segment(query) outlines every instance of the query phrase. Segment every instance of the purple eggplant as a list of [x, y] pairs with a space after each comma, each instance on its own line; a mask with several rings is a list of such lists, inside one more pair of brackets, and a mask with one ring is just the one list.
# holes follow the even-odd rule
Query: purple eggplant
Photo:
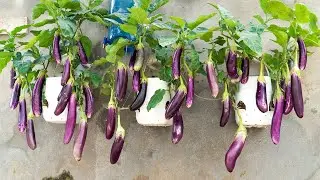
[[87, 66], [88, 64], [88, 59], [83, 46], [80, 40], [77, 42], [78, 49], [78, 53], [81, 63], [83, 66]]
[[242, 73], [241, 81], [239, 81], [243, 84], [246, 84], [248, 82], [250, 69], [249, 60], [249, 59], [250, 58], [246, 57], [242, 59], [242, 63], [241, 67]]
[[276, 100], [274, 112], [272, 120], [271, 129], [271, 138], [274, 144], [278, 144], [280, 141], [280, 136], [281, 124], [283, 115], [284, 107], [284, 97], [282, 91], [278, 88], [276, 96]]
[[36, 149], [37, 145], [36, 144], [36, 140], [34, 126], [33, 115], [31, 112], [28, 117], [26, 132], [26, 136], [28, 147], [29, 145], [29, 148], [33, 150]]
[[12, 94], [10, 104], [10, 108], [13, 110], [18, 106], [19, 102], [19, 98], [21, 90], [21, 83], [20, 79], [17, 79], [15, 83], [14, 87], [12, 91]]
[[76, 125], [77, 113], [77, 95], [74, 91], [71, 96], [69, 101], [68, 108], [68, 112], [67, 119], [65, 127], [64, 140], [64, 144], [68, 144], [70, 141], [73, 135], [75, 126]]
[[12, 67], [10, 71], [10, 88], [13, 89], [16, 79], [16, 72], [13, 67]]
[[128, 78], [128, 74], [127, 69], [123, 63], [119, 62], [118, 65], [117, 73], [116, 86], [116, 96], [118, 101], [123, 101], [126, 95], [127, 87]]
[[134, 66], [134, 71], [140, 71], [144, 63], [145, 50], [144, 49], [143, 44], [138, 44], [136, 50], [136, 56]]
[[139, 109], [143, 104], [145, 101], [146, 96], [148, 87], [147, 77], [146, 79], [143, 74], [143, 78], [141, 84], [141, 88], [138, 94], [135, 99], [132, 103], [129, 108], [131, 111], [135, 111]]
[[130, 71], [134, 71], [134, 66], [137, 54], [137, 50], [134, 50], [134, 51], [130, 59], [129, 64], [129, 69]]
[[63, 86], [57, 98], [57, 101], [60, 101], [62, 94], [64, 94], [65, 90], [66, 92], [67, 86], [65, 86], [67, 85]]
[[113, 137], [115, 129], [117, 113], [115, 104], [112, 97], [111, 97], [110, 101], [108, 105], [108, 109], [107, 109], [108, 111], [106, 125], [106, 139], [110, 140]]
[[183, 136], [183, 131], [184, 127], [183, 122], [183, 118], [180, 111], [178, 109], [178, 111], [173, 117], [172, 133], [172, 137], [171, 137], [173, 145], [174, 144], [178, 144], [182, 138]]
[[20, 132], [24, 132], [27, 126], [27, 116], [26, 101], [24, 97], [20, 100], [19, 105], [19, 112], [18, 125], [18, 129]]
[[115, 139], [112, 146], [110, 156], [110, 163], [113, 164], [117, 163], [121, 154], [124, 145], [125, 137], [125, 131], [120, 124], [118, 120], [118, 125], [116, 133]]
[[140, 91], [141, 83], [141, 75], [140, 71], [134, 71], [132, 83], [132, 87], [133, 91], [137, 93], [138, 92]]
[[80, 161], [82, 157], [83, 150], [85, 145], [87, 134], [88, 125], [86, 119], [85, 119], [81, 121], [79, 127], [78, 135], [76, 139], [74, 144], [73, 155], [76, 161]]
[[268, 111], [268, 107], [266, 91], [266, 85], [264, 79], [260, 79], [260, 77], [259, 76], [257, 83], [256, 100], [256, 104], [259, 110], [264, 113]]
[[181, 106], [186, 95], [187, 91], [187, 90], [184, 84], [183, 85], [183, 81], [181, 81], [181, 84], [176, 92], [176, 93], [172, 99], [171, 100], [167, 108], [165, 113], [165, 117], [166, 119], [170, 119], [177, 113]]
[[212, 61], [210, 60], [206, 62], [206, 66], [207, 78], [209, 86], [210, 87], [211, 93], [213, 97], [217, 97], [218, 93], [219, 93], [219, 89], [217, 77], [215, 68]]
[[299, 68], [300, 70], [304, 70], [306, 68], [307, 60], [307, 52], [305, 44], [303, 39], [299, 37], [297, 41], [298, 42], [299, 52]]
[[222, 103], [223, 104], [222, 113], [220, 120], [220, 127], [224, 127], [227, 123], [229, 119], [231, 111], [232, 106], [231, 101], [228, 90], [227, 85], [225, 85], [225, 90], [223, 94]]
[[63, 88], [63, 91], [60, 97], [60, 100], [59, 100], [54, 113], [57, 116], [59, 116], [65, 109], [69, 101], [70, 97], [72, 93], [73, 79], [70, 79], [67, 84], [65, 88]]
[[41, 71], [37, 79], [35, 85], [32, 92], [32, 109], [35, 116], [38, 117], [42, 114], [42, 93], [45, 81], [45, 71], [42, 72]]
[[291, 90], [294, 109], [296, 113], [296, 114], [299, 118], [303, 118], [304, 112], [304, 106], [303, 99], [302, 88], [300, 78], [299, 70], [295, 70], [297, 71], [293, 71], [291, 77], [291, 86], [292, 84]]
[[179, 46], [175, 51], [173, 55], [172, 68], [172, 73], [173, 73], [172, 75], [174, 79], [179, 79], [180, 77], [181, 56], [183, 51], [183, 47], [181, 46]]
[[225, 156], [225, 164], [228, 171], [231, 172], [234, 170], [236, 163], [237, 160], [240, 155], [243, 148], [244, 147], [247, 134], [245, 129], [242, 130], [238, 131], [237, 130], [236, 136], [233, 142], [229, 148]]
[[58, 64], [62, 63], [61, 62], [61, 58], [60, 45], [60, 35], [58, 31], [55, 34], [54, 38], [53, 47], [53, 56], [55, 60], [57, 63]]
[[229, 51], [226, 62], [227, 67], [227, 71], [230, 78], [233, 79], [238, 79], [239, 77], [237, 70], [237, 54], [231, 50], [229, 50]]
[[194, 79], [193, 74], [189, 74], [188, 79], [187, 89], [186, 104], [187, 108], [190, 108], [192, 106], [194, 97]]
[[94, 100], [92, 92], [88, 83], [85, 83], [83, 89], [83, 90], [85, 97], [85, 111], [87, 118], [91, 118], [94, 110]]
[[292, 90], [291, 83], [291, 81], [290, 81], [286, 83], [285, 86], [284, 90], [285, 92], [285, 97], [284, 110], [284, 114], [286, 115], [290, 114], [291, 110], [292, 112], [293, 106]]
[[64, 65], [64, 68], [61, 80], [61, 84], [62, 86], [66, 85], [66, 84], [68, 81], [70, 77], [70, 68], [71, 64], [69, 59], [67, 59]]

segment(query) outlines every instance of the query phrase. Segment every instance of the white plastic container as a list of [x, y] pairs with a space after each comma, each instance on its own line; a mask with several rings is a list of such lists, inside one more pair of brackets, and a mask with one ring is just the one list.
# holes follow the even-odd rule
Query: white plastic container
[[[241, 84], [240, 82], [239, 91], [236, 95], [236, 104], [237, 104], [241, 101], [245, 104], [246, 108], [247, 109], [239, 109], [240, 114], [242, 118], [244, 126], [249, 127], [247, 128], [253, 127], [260, 128], [265, 127], [271, 125], [272, 118], [273, 114], [273, 111], [267, 111], [266, 113], [262, 113], [258, 108], [256, 105], [256, 98], [257, 82], [258, 76], [249, 76], [249, 81], [245, 84]], [[268, 104], [270, 103], [272, 94], [272, 87], [271, 80], [269, 76], [265, 76], [267, 96], [267, 100]], [[238, 124], [239, 118], [239, 117], [236, 112], [236, 121]]]
[[172, 124], [172, 119], [168, 120], [165, 117], [165, 110], [166, 102], [171, 100], [170, 99], [170, 95], [168, 90], [166, 92], [162, 100], [156, 107], [152, 109], [148, 112], [147, 110], [147, 106], [151, 98], [154, 94], [156, 90], [160, 89], [164, 89], [169, 90], [169, 88], [167, 82], [163, 81], [158, 78], [148, 78], [148, 86], [147, 91], [146, 98], [144, 103], [140, 109], [140, 112], [138, 109], [136, 112], [136, 118], [138, 123], [145, 126], [171, 126]]

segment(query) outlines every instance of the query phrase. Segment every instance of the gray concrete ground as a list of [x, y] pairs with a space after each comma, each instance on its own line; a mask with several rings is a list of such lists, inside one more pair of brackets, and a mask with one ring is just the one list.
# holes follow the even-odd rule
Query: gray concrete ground
[[[236, 126], [233, 120], [224, 128], [220, 128], [218, 123], [221, 109], [219, 101], [208, 101], [196, 98], [194, 106], [190, 109], [183, 109], [185, 132], [183, 140], [177, 145], [173, 145], [170, 140], [171, 128], [165, 128], [143, 127], [137, 124], [134, 113], [126, 112], [122, 114], [124, 126], [127, 131], [126, 142], [120, 161], [115, 165], [110, 165], [109, 158], [111, 143], [104, 138], [104, 123], [106, 116], [106, 110], [100, 105], [107, 102], [107, 98], [96, 96], [96, 112], [89, 124], [88, 135], [82, 162], [76, 162], [72, 155], [72, 144], [66, 145], [62, 144], [64, 125], [46, 123], [43, 119], [37, 119], [35, 125], [38, 148], [34, 151], [29, 150], [25, 141], [25, 136], [19, 133], [16, 128], [17, 112], [9, 109], [8, 104], [10, 97], [10, 91], [8, 87], [9, 68], [5, 69], [0, 76], [2, 87], [0, 99], [0, 179], [8, 180], [13, 179], [41, 179], [47, 176], [56, 176], [64, 170], [69, 170], [76, 180], [89, 179], [122, 180], [133, 179], [137, 180], [170, 179], [212, 179], [223, 180], [246, 179], [250, 180], [263, 179], [295, 179], [299, 180], [310, 179], [320, 179], [320, 153], [319, 128], [320, 102], [319, 57], [319, 50], [310, 58], [307, 69], [303, 74], [303, 83], [305, 102], [305, 118], [300, 120], [294, 114], [284, 117], [281, 135], [281, 143], [277, 146], [273, 145], [269, 136], [269, 129], [250, 129], [246, 145], [237, 163], [235, 171], [231, 174], [226, 171], [224, 164], [224, 155], [233, 138]], [[214, 1], [202, 0], [172, 0], [162, 11], [170, 15], [179, 15], [191, 20], [199, 14], [206, 14], [212, 10], [206, 3]], [[254, 0], [233, 1], [221, 0], [216, 1], [231, 11], [244, 22], [249, 22], [249, 18], [259, 12], [258, 2]], [[0, 16], [30, 16], [32, 6], [37, 2], [36, 0], [14, 1], [0, 0]], [[98, 27], [86, 26], [87, 31], [97, 46], [105, 31]], [[205, 97], [210, 97], [206, 83], [202, 78], [198, 78], [196, 93]], [[304, 0], [305, 3], [320, 15], [320, 1], [313, 0], [309, 1]], [[273, 42], [265, 42], [267, 47]], [[286, 0], [290, 3], [294, 2]]]

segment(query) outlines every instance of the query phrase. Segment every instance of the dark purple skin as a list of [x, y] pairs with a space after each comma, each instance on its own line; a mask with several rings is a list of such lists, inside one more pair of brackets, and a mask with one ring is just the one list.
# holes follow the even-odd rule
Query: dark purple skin
[[227, 71], [230, 78], [233, 79], [238, 79], [239, 77], [237, 70], [237, 55], [238, 54], [234, 53], [231, 49], [228, 54], [226, 63], [227, 67]]
[[231, 111], [231, 109], [232, 105], [229, 96], [227, 99], [223, 100], [222, 104], [223, 102], [223, 106], [222, 113], [220, 120], [220, 127], [224, 127], [227, 123], [229, 119]]
[[94, 110], [94, 100], [92, 92], [88, 84], [86, 84], [83, 89], [85, 97], [86, 104], [85, 105], [85, 111], [87, 118], [91, 118]]
[[63, 86], [58, 96], [57, 101], [60, 101], [62, 94], [64, 94], [65, 91], [67, 87], [66, 85], [64, 86]]
[[27, 122], [26, 135], [27, 143], [30, 149], [35, 150], [37, 146], [36, 144], [36, 140], [34, 128], [34, 123], [32, 119], [29, 119]]
[[130, 71], [134, 71], [134, 66], [136, 58], [137, 50], [135, 49], [130, 59], [129, 64], [129, 69]]
[[292, 97], [294, 109], [296, 113], [296, 114], [299, 118], [303, 118], [304, 114], [304, 108], [303, 97], [301, 84], [300, 77], [295, 73], [294, 72], [291, 76], [291, 82], [292, 88], [291, 86], [292, 93]]
[[79, 51], [78, 52], [80, 60], [82, 65], [86, 66], [88, 63], [88, 59], [82, 44], [80, 40], [77, 42], [77, 43]]
[[233, 142], [229, 148], [225, 156], [225, 164], [228, 171], [231, 172], [233, 171], [238, 157], [239, 157], [243, 148], [245, 144], [245, 139], [246, 139], [245, 135], [241, 132], [238, 132]]
[[244, 59], [243, 57], [241, 69], [242, 70], [242, 74], [241, 81], [239, 81], [243, 84], [246, 84], [248, 81], [250, 68], [249, 64], [249, 60], [248, 57], [245, 57]]
[[132, 83], [132, 87], [133, 91], [137, 93], [138, 92], [140, 91], [141, 83], [141, 75], [140, 71], [134, 71]]
[[33, 114], [37, 117], [39, 117], [42, 113], [42, 93], [45, 81], [45, 74], [40, 74], [35, 84], [32, 94], [32, 108]]
[[73, 155], [76, 161], [80, 161], [82, 157], [83, 150], [85, 145], [87, 134], [88, 125], [86, 121], [82, 121], [79, 126], [79, 130], [78, 135], [75, 141], [73, 152]]
[[68, 82], [62, 94], [61, 95], [60, 99], [55, 110], [54, 114], [57, 116], [59, 116], [65, 109], [69, 101], [70, 97], [72, 93], [72, 83], [70, 83]]
[[20, 100], [19, 105], [19, 112], [18, 125], [18, 129], [20, 132], [24, 132], [27, 126], [27, 115], [26, 104], [26, 100], [23, 98], [24, 99]]
[[186, 91], [180, 90], [179, 89], [171, 100], [167, 108], [165, 113], [165, 117], [166, 119], [170, 119], [177, 113], [181, 106], [186, 95]]
[[126, 95], [127, 87], [128, 77], [128, 73], [126, 68], [124, 67], [120, 67], [122, 68], [118, 68], [117, 72], [116, 89], [116, 96], [118, 101], [123, 101]]
[[256, 100], [256, 104], [259, 110], [264, 113], [268, 111], [268, 107], [266, 91], [266, 84], [264, 82], [260, 82], [259, 79], [257, 83]]
[[281, 125], [283, 115], [284, 107], [284, 98], [282, 94], [281, 96], [276, 99], [275, 107], [273, 116], [272, 120], [271, 129], [271, 138], [274, 144], [278, 145], [280, 141], [280, 137]]
[[59, 33], [56, 33], [54, 37], [53, 48], [53, 56], [57, 63], [58, 64], [62, 63], [61, 62], [61, 58], [60, 47], [60, 37]]
[[216, 71], [212, 62], [210, 61], [206, 63], [207, 80], [211, 91], [211, 93], [213, 97], [217, 97], [217, 96], [219, 93], [219, 89], [218, 82], [217, 78]]
[[74, 133], [74, 129], [76, 124], [77, 112], [77, 97], [76, 93], [72, 93], [72, 94], [69, 101], [68, 108], [68, 112], [67, 119], [65, 127], [64, 140], [64, 144], [68, 144], [70, 141]]
[[300, 70], [304, 70], [306, 68], [307, 60], [307, 52], [305, 44], [303, 39], [299, 37], [297, 41], [298, 42], [299, 50], [299, 68]]
[[13, 67], [12, 69], [11, 67], [10, 74], [10, 87], [12, 90], [16, 81], [16, 72]]
[[179, 79], [180, 77], [180, 71], [181, 57], [183, 49], [184, 48], [180, 47], [176, 49], [173, 56], [172, 69], [172, 73], [174, 74], [172, 74], [174, 79]]
[[284, 110], [284, 114], [286, 115], [290, 114], [293, 109], [293, 102], [292, 93], [291, 82], [288, 82], [285, 86], [285, 99]]
[[192, 75], [189, 75], [188, 78], [187, 90], [186, 103], [187, 108], [190, 108], [191, 107], [193, 103], [194, 93], [194, 79]]
[[61, 84], [62, 86], [66, 85], [66, 84], [68, 81], [70, 77], [70, 62], [68, 58], [65, 63], [63, 72], [61, 80]]
[[117, 163], [117, 161], [118, 161], [121, 154], [122, 148], [123, 150], [124, 142], [124, 137], [123, 137], [120, 135], [116, 135], [116, 137], [113, 143], [111, 150], [110, 159], [110, 163], [113, 164]]
[[21, 83], [18, 79], [15, 83], [14, 87], [12, 91], [12, 94], [10, 104], [10, 108], [13, 110], [17, 108], [15, 107], [17, 107], [19, 103], [19, 99], [21, 90]]
[[108, 111], [107, 119], [106, 124], [106, 139], [110, 140], [113, 136], [114, 134], [116, 121], [117, 115], [116, 109], [114, 104], [109, 104]]
[[141, 87], [141, 89], [135, 99], [132, 103], [129, 108], [131, 111], [135, 111], [139, 109], [140, 109], [140, 108], [143, 104], [145, 101], [146, 96], [147, 94], [148, 84], [146, 80], [142, 80]]
[[182, 138], [183, 136], [183, 131], [184, 127], [183, 122], [183, 118], [180, 111], [179, 111], [174, 115], [173, 120], [172, 131], [172, 135], [171, 139], [173, 144], [178, 144]]

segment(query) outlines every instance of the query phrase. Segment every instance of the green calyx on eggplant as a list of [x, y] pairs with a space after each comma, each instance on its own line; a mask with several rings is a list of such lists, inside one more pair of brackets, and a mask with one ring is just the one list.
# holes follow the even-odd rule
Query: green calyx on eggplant
[[35, 150], [37, 146], [36, 144], [36, 140], [34, 126], [34, 122], [33, 120], [34, 116], [32, 112], [30, 112], [28, 116], [27, 126], [26, 131], [26, 137], [27, 143], [29, 147], [31, 150]]
[[120, 115], [118, 112], [118, 124], [114, 141], [111, 149], [110, 158], [110, 163], [113, 164], [117, 163], [121, 154], [124, 145], [125, 137], [125, 131], [121, 125], [120, 120]]
[[39, 117], [42, 113], [42, 99], [43, 89], [45, 81], [46, 76], [45, 78], [46, 73], [47, 72], [44, 71], [40, 72], [37, 79], [34, 87], [32, 93], [32, 108], [33, 114], [37, 117]]
[[229, 50], [226, 62], [227, 70], [229, 77], [233, 80], [238, 79], [239, 77], [237, 69], [237, 55], [233, 50]]
[[108, 111], [106, 123], [106, 131], [105, 133], [106, 139], [110, 140], [113, 137], [115, 129], [117, 117], [117, 112], [115, 103], [113, 99], [113, 97], [111, 97], [109, 102], [107, 111]]
[[136, 56], [134, 66], [134, 71], [139, 71], [141, 70], [144, 63], [145, 54], [144, 45], [141, 43], [139, 43], [136, 47]]
[[138, 94], [133, 102], [130, 106], [130, 109], [131, 111], [135, 111], [139, 109], [143, 104], [145, 100], [147, 92], [148, 85], [147, 78], [143, 75], [142, 81], [141, 84], [141, 88]]
[[61, 59], [60, 44], [60, 33], [57, 31], [56, 31], [54, 36], [53, 45], [53, 56], [57, 64], [60, 64], [61, 63]]
[[213, 63], [211, 59], [212, 53], [210, 53], [208, 61], [206, 62], [206, 66], [207, 78], [208, 84], [210, 88], [212, 96], [216, 98], [219, 93], [219, 89], [217, 77], [216, 71]]
[[134, 67], [137, 55], [137, 51], [139, 50], [135, 49], [131, 57], [130, 58], [129, 65], [129, 69], [130, 71], [134, 71]]
[[304, 107], [303, 96], [301, 83], [300, 76], [300, 70], [296, 68], [293, 69], [291, 76], [291, 89], [293, 104], [293, 106], [297, 116], [300, 118], [303, 118], [304, 114]]
[[73, 79], [69, 79], [68, 83], [64, 87], [62, 92], [55, 110], [54, 113], [56, 116], [60, 115], [65, 109], [69, 101], [70, 97], [72, 93], [73, 85], [74, 81]]
[[230, 96], [228, 90], [228, 86], [226, 82], [225, 84], [225, 90], [223, 94], [222, 102], [223, 108], [222, 107], [222, 112], [220, 120], [220, 127], [224, 127], [227, 123], [229, 119], [231, 111], [232, 106]]
[[274, 144], [279, 144], [280, 140], [281, 125], [284, 109], [284, 97], [282, 92], [279, 86], [279, 84], [277, 84], [277, 87], [275, 95], [276, 99], [275, 107], [273, 116], [271, 126], [271, 138]]
[[13, 89], [16, 79], [16, 72], [13, 67], [12, 67], [10, 71], [10, 88]]
[[247, 83], [249, 78], [250, 66], [249, 59], [248, 57], [244, 57], [242, 60], [241, 68], [242, 72], [242, 76], [240, 81], [242, 84], [246, 84]]
[[78, 53], [80, 60], [81, 64], [85, 67], [89, 66], [88, 65], [88, 59], [83, 46], [80, 40], [77, 42], [78, 49]]
[[70, 58], [68, 58], [65, 63], [64, 66], [64, 68], [61, 80], [61, 84], [62, 86], [66, 85], [66, 84], [68, 81], [70, 77], [70, 71], [71, 63], [69, 59]]
[[127, 90], [128, 74], [127, 68], [125, 66], [122, 62], [118, 62], [117, 74], [116, 79], [116, 96], [118, 101], [123, 101], [126, 95]]
[[225, 156], [225, 164], [228, 171], [231, 172], [234, 170], [236, 163], [237, 160], [240, 155], [245, 144], [245, 142], [247, 135], [247, 131], [243, 125], [240, 125], [237, 131], [235, 138], [233, 142], [229, 148]]
[[140, 71], [134, 71], [132, 82], [132, 87], [133, 91], [137, 93], [138, 92], [140, 91], [141, 85], [141, 75]]
[[260, 74], [257, 81], [256, 99], [256, 104], [259, 110], [263, 113], [267, 112], [268, 111], [267, 94], [266, 89], [266, 85], [264, 77], [264, 65], [263, 61], [261, 61], [260, 68]]
[[86, 140], [87, 134], [88, 125], [86, 117], [84, 113], [82, 111], [82, 119], [79, 126], [78, 136], [77, 137], [74, 144], [73, 155], [76, 161], [80, 161], [82, 157], [83, 152]]
[[67, 121], [66, 121], [64, 137], [64, 144], [68, 144], [73, 136], [76, 123], [77, 115], [77, 94], [74, 92], [73, 92], [69, 100], [68, 107]]
[[27, 124], [27, 116], [26, 101], [24, 97], [23, 96], [20, 100], [19, 105], [19, 110], [18, 125], [18, 129], [20, 132], [24, 132], [26, 130]]
[[16, 107], [17, 107], [19, 103], [19, 99], [21, 91], [21, 80], [19, 79], [17, 79], [15, 83], [14, 87], [12, 91], [12, 95], [11, 98], [10, 103], [9, 105], [12, 110], [16, 109]]
[[91, 89], [89, 85], [89, 83], [85, 83], [83, 87], [83, 92], [85, 96], [85, 111], [87, 118], [91, 118], [94, 110], [94, 100], [93, 95]]
[[181, 83], [174, 96], [171, 100], [167, 108], [165, 113], [165, 117], [166, 119], [170, 119], [177, 113], [181, 106], [186, 96], [187, 92], [186, 86], [184, 84], [182, 78], [180, 81]]
[[306, 46], [303, 39], [300, 36], [297, 41], [299, 50], [299, 68], [300, 70], [304, 70], [306, 68], [307, 60], [307, 51]]
[[193, 74], [189, 74], [188, 76], [187, 91], [186, 100], [186, 104], [187, 108], [190, 108], [192, 106], [194, 97], [194, 79]]
[[183, 136], [183, 131], [184, 127], [182, 114], [181, 113], [179, 109], [176, 114], [173, 117], [172, 134], [172, 135], [171, 139], [173, 144], [178, 144], [182, 138]]
[[178, 46], [175, 50], [173, 55], [172, 64], [172, 75], [175, 80], [180, 78], [181, 58], [183, 50], [183, 49], [182, 45], [178, 45]]

